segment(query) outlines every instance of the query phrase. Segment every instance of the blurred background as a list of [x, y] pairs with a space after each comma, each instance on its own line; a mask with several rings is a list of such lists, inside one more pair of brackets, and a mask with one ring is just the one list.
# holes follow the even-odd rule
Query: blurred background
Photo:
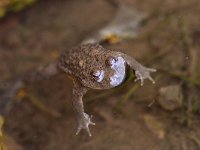
[[20, 89], [13, 100], [14, 105], [6, 116], [2, 115], [5, 121], [3, 128], [3, 141], [4, 149], [17, 150], [87, 150], [190, 150], [200, 150], [200, 129], [199, 125], [200, 101], [200, 28], [200, 0], [194, 0], [120, 0], [22, 0], [0, 0], [0, 78], [1, 88], [5, 87], [6, 83], [36, 69], [41, 66], [57, 59], [63, 50], [69, 49], [85, 41], [103, 41], [104, 48], [125, 52], [146, 66], [157, 69], [157, 73], [151, 74], [156, 81], [156, 85], [145, 79], [144, 87], [134, 81], [134, 75], [131, 71], [127, 73], [127, 78], [124, 84], [114, 89], [103, 91], [90, 90], [84, 97], [85, 110], [88, 114], [92, 114], [96, 126], [90, 127], [93, 136], [89, 137], [83, 130], [79, 135], [75, 136], [77, 125], [71, 104], [73, 83], [64, 75], [59, 75], [47, 80], [37, 82]]

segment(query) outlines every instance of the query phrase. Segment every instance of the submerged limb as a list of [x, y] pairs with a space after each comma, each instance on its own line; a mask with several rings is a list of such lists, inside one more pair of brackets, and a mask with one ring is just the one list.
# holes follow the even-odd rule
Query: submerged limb
[[74, 83], [73, 94], [72, 102], [74, 111], [75, 111], [78, 123], [78, 128], [76, 134], [77, 136], [81, 130], [84, 129], [86, 130], [89, 135], [90, 137], [91, 135], [91, 131], [90, 133], [89, 125], [94, 125], [96, 124], [91, 121], [91, 116], [90, 116], [84, 112], [84, 107], [82, 99], [84, 95], [87, 91], [88, 89], [84, 87], [79, 83], [75, 81]]
[[150, 73], [155, 72], [156, 72], [156, 69], [148, 68], [144, 66], [138, 62], [133, 58], [125, 54], [121, 53], [120, 54], [124, 59], [129, 66], [133, 69], [135, 70], [135, 75], [136, 77], [135, 82], [139, 80], [141, 81], [141, 86], [143, 85], [144, 79], [150, 79], [148, 80], [152, 81], [153, 84], [155, 84], [155, 82], [153, 78], [151, 77]]

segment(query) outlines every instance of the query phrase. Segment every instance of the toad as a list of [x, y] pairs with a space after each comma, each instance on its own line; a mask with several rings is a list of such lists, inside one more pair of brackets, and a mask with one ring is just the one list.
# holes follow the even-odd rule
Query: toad
[[155, 83], [155, 82], [150, 75], [151, 72], [155, 72], [156, 70], [151, 68], [147, 68], [128, 55], [121, 52], [114, 51], [103, 48], [100, 44], [83, 44], [68, 50], [64, 51], [64, 52], [60, 57], [57, 63], [58, 68], [66, 73], [72, 78], [74, 83], [72, 101], [73, 107], [76, 114], [77, 119], [78, 123], [78, 128], [76, 134], [77, 136], [82, 129], [87, 131], [90, 137], [91, 133], [88, 125], [95, 125], [95, 123], [91, 121], [91, 116], [84, 112], [83, 97], [89, 89], [108, 89], [113, 88], [119, 85], [124, 81], [126, 74], [126, 70], [127, 66], [134, 70], [136, 78], [135, 81], [141, 80], [141, 85], [143, 85], [143, 79], [148, 79]]

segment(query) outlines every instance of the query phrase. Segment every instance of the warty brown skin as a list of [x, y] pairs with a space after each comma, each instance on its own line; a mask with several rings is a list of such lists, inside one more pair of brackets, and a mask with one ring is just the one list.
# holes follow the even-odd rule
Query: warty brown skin
[[81, 129], [85, 129], [88, 133], [90, 137], [91, 135], [88, 125], [95, 125], [91, 120], [90, 116], [84, 112], [84, 108], [83, 104], [82, 99], [85, 93], [90, 89], [109, 89], [120, 85], [123, 81], [126, 75], [126, 69], [127, 65], [135, 71], [136, 79], [134, 81], [141, 80], [141, 85], [143, 85], [143, 80], [148, 79], [155, 83], [151, 77], [149, 73], [157, 71], [155, 69], [147, 68], [142, 65], [131, 57], [121, 52], [114, 51], [103, 48], [100, 44], [85, 44], [84, 45], [80, 45], [64, 52], [60, 57], [57, 64], [59, 69], [63, 71], [73, 78], [74, 85], [73, 92], [72, 104], [77, 117], [78, 123], [78, 129], [76, 133], [77, 135]]

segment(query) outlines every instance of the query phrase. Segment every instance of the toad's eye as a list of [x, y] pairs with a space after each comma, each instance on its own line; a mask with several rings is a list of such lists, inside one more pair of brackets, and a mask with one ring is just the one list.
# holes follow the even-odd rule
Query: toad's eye
[[98, 71], [94, 71], [92, 74], [93, 78], [98, 82], [101, 82], [104, 78], [104, 74], [105, 74], [104, 70], [96, 70]]
[[112, 66], [114, 64], [118, 61], [118, 58], [114, 57], [110, 57], [106, 60], [106, 64], [109, 66]]

